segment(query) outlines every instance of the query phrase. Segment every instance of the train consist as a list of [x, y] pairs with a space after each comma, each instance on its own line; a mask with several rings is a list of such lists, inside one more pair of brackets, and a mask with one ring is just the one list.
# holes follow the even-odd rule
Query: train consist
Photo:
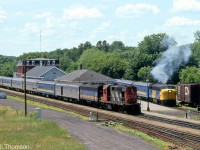
[[[26, 82], [26, 92], [41, 95], [48, 97], [52, 97], [58, 99], [71, 101], [79, 103], [89, 105], [87, 104], [97, 107], [99, 107], [111, 110], [120, 110], [125, 111], [128, 113], [135, 114], [139, 114], [141, 111], [140, 104], [137, 103], [137, 88], [131, 85], [129, 86], [114, 85], [108, 84], [78, 84], [72, 83], [68, 84], [52, 82], [48, 81], [41, 81], [29, 79], [27, 79]], [[0, 86], [6, 88], [18, 91], [24, 91], [24, 79], [20, 78], [19, 78], [0, 77]]]
[[190, 105], [195, 106], [200, 105], [200, 84], [183, 84], [179, 83], [177, 86], [177, 100], [181, 102], [181, 104], [185, 104], [186, 103]]
[[165, 84], [154, 84], [146, 82], [137, 82], [128, 80], [124, 80], [116, 79], [115, 82], [117, 85], [126, 86], [131, 86], [131, 85], [136, 87], [137, 89], [137, 94], [138, 98], [147, 99], [149, 96], [150, 101], [152, 101], [155, 103], [160, 104], [166, 106], [175, 106], [176, 104], [176, 90], [174, 86]]

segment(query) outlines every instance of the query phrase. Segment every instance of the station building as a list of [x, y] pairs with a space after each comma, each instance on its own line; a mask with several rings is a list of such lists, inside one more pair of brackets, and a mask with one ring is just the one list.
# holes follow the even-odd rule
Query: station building
[[39, 58], [34, 58], [36, 59], [31, 59], [21, 60], [18, 62], [16, 71], [15, 71], [13, 76], [16, 77], [22, 77], [24, 74], [24, 68], [26, 65], [26, 72], [27, 72], [37, 66], [54, 66], [58, 68], [59, 68], [60, 63], [59, 60], [60, 59], [55, 59]]

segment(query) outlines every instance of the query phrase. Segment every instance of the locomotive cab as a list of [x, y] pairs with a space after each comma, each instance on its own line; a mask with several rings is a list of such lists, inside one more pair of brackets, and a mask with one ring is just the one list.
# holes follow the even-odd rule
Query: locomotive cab
[[166, 106], [175, 106], [176, 104], [176, 90], [173, 85], [161, 84], [154, 84], [150, 85], [150, 91], [149, 89], [150, 95], [150, 96], [153, 100], [153, 102]]
[[176, 104], [176, 90], [174, 89], [162, 89], [160, 92], [160, 103], [163, 105], [171, 106], [175, 106]]

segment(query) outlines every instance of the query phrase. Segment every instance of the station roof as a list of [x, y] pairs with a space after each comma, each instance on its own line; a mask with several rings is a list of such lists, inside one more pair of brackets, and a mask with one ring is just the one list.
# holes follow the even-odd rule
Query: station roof
[[58, 68], [54, 66], [37, 66], [33, 68], [26, 73], [26, 76], [29, 77], [34, 77], [39, 78], [40, 77], [49, 71], [55, 68], [60, 71], [64, 73], [65, 75], [66, 73], [65, 72]]
[[80, 83], [78, 82], [83, 83], [91, 82], [98, 83], [109, 83], [114, 81], [114, 79], [110, 77], [104, 75], [91, 70], [81, 69], [83, 70], [77, 70], [61, 77], [56, 78], [55, 81], [62, 82], [68, 82], [68, 83], [73, 82]]

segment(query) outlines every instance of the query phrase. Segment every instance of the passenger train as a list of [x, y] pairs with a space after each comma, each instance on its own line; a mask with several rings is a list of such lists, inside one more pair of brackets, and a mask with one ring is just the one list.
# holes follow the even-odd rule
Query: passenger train
[[[48, 97], [52, 97], [52, 98], [64, 100], [71, 101], [88, 105], [88, 104], [93, 106], [111, 110], [120, 110], [133, 114], [139, 114], [141, 111], [140, 105], [137, 101], [137, 89], [133, 85], [127, 86], [116, 85], [108, 84], [94, 84], [72, 83], [68, 84], [62, 83], [58, 83], [50, 81], [45, 81], [29, 79], [26, 79], [26, 90], [28, 93], [32, 93]], [[24, 91], [24, 79], [22, 78], [18, 78], [2, 77], [1, 75], [0, 80], [0, 87], [2, 87], [18, 91]]]

